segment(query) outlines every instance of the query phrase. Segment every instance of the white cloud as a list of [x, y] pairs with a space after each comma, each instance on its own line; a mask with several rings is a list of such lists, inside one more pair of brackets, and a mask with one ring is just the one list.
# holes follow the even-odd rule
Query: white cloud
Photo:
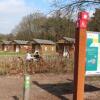
[[26, 4], [24, 0], [3, 0], [1, 1], [0, 2], [0, 12], [3, 13], [10, 13], [8, 14], [13, 13], [20, 13], [18, 12], [22, 13], [25, 13], [26, 11], [31, 9], [31, 8], [26, 6]]
[[15, 28], [13, 27], [18, 24], [22, 17], [32, 12], [34, 9], [26, 4], [25, 0], [0, 0], [0, 32], [8, 33], [13, 29], [11, 28]]

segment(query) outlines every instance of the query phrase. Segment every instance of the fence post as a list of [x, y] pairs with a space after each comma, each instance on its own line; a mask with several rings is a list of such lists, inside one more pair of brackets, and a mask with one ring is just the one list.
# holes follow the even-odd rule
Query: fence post
[[24, 83], [23, 96], [23, 100], [30, 100], [30, 76], [26, 74], [24, 76]]

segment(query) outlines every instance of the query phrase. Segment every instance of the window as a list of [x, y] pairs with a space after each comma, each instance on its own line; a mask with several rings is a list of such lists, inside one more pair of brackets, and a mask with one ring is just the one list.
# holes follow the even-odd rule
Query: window
[[54, 47], [52, 47], [52, 51], [54, 51]]
[[47, 47], [45, 47], [45, 51], [47, 51]]

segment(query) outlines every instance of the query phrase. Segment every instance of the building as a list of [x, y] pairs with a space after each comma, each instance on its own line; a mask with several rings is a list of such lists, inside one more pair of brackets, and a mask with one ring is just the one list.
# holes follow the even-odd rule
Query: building
[[11, 44], [13, 47], [13, 51], [18, 52], [26, 52], [27, 50], [31, 50], [32, 52], [32, 46], [29, 41], [21, 40], [13, 40], [11, 43]]
[[0, 49], [1, 51], [16, 52], [25, 52], [30, 51], [34, 53], [34, 52], [38, 51], [42, 56], [49, 55], [56, 55], [56, 43], [52, 42], [54, 41], [48, 40], [38, 39], [34, 39], [31, 41], [20, 40], [6, 41], [2, 41], [0, 42], [1, 46], [0, 44]]
[[33, 52], [38, 51], [40, 51], [38, 52], [42, 55], [55, 55], [56, 53], [56, 45], [53, 41], [49, 40], [37, 39], [33, 39], [33, 41], [31, 41], [32, 45], [32, 50]]
[[15, 52], [26, 52], [27, 50], [31, 50], [32, 52], [32, 46], [29, 41], [22, 40], [18, 40], [8, 41], [4, 40], [0, 42], [0, 50], [2, 51]]
[[57, 52], [61, 55], [67, 54], [65, 53], [67, 52], [72, 53], [74, 51], [74, 47], [75, 39], [74, 38], [64, 37], [62, 38], [61, 39], [57, 41]]
[[2, 40], [0, 43], [0, 50], [3, 51], [9, 51], [13, 50], [13, 48], [11, 44], [11, 41]]

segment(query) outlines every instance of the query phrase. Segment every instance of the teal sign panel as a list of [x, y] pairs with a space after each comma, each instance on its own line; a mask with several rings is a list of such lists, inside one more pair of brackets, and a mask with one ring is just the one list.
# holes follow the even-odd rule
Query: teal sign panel
[[86, 72], [87, 76], [89, 74], [100, 74], [100, 33], [98, 32], [87, 32], [86, 35], [87, 33], [87, 37], [86, 52]]
[[97, 63], [98, 59], [98, 48], [96, 47], [87, 47], [86, 61], [86, 66], [87, 64], [86, 69], [88, 71], [94, 71], [95, 70], [96, 72], [97, 68], [97, 65], [98, 61]]

